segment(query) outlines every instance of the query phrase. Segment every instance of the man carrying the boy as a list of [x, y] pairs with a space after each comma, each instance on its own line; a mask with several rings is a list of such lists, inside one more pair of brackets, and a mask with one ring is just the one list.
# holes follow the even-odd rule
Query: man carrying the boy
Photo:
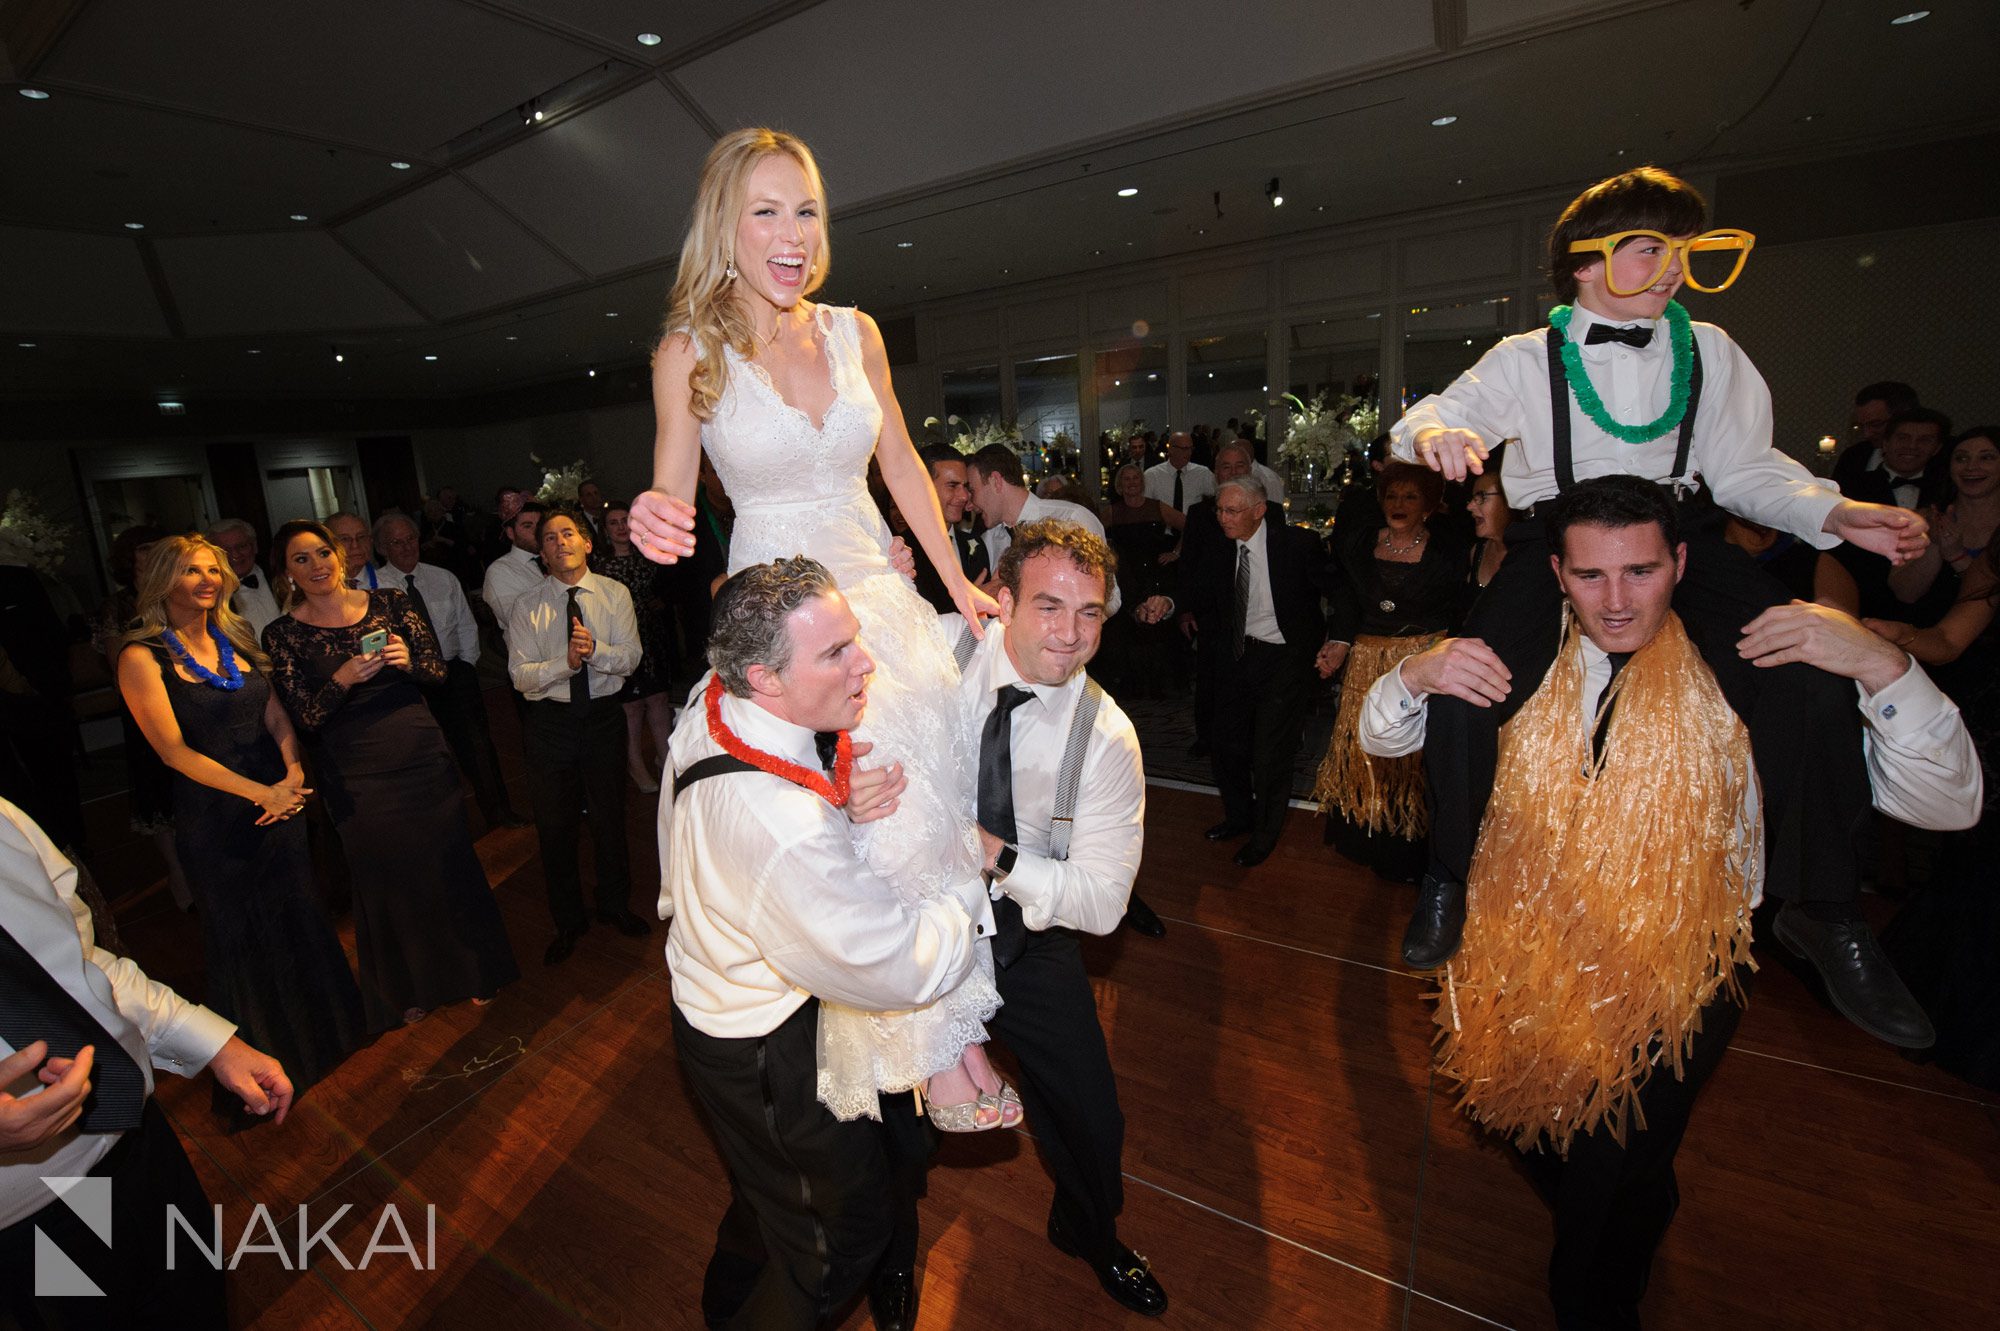
[[[1702, 291], [1722, 290], [1736, 278], [1755, 239], [1742, 232], [1706, 231], [1706, 203], [1695, 189], [1649, 166], [1602, 181], [1570, 203], [1550, 235], [1550, 272], [1562, 298], [1546, 327], [1504, 339], [1446, 390], [1415, 405], [1393, 430], [1393, 452], [1457, 479], [1479, 469], [1491, 446], [1512, 437], [1502, 477], [1508, 504], [1526, 516], [1508, 528], [1509, 557], [1472, 611], [1463, 635], [1483, 639], [1516, 680], [1538, 681], [1561, 643], [1562, 601], [1537, 508], [1580, 480], [1625, 472], [1672, 488], [1690, 552], [1673, 604], [1750, 734], [1763, 790], [1768, 888], [1785, 903], [1774, 924], [1780, 940], [1815, 964], [1837, 1009], [1868, 1032], [1900, 1047], [1925, 1048], [1934, 1032], [1860, 917], [1854, 834], [1868, 807], [1868, 784], [1850, 684], [1804, 664], [1746, 670], [1736, 648], [1744, 626], [1789, 595], [1746, 556], [1720, 539], [1724, 508], [1825, 549], [1846, 541], [1900, 562], [1916, 556], [1929, 538], [1922, 518], [1894, 507], [1851, 502], [1772, 446], [1770, 393], [1749, 359], [1718, 327], [1694, 324], [1672, 297], [1684, 281]], [[1432, 792], [1432, 861], [1404, 945], [1404, 959], [1417, 968], [1440, 966], [1456, 952], [1465, 916], [1465, 884], [1495, 768], [1497, 735], [1525, 692], [1519, 689], [1494, 706], [1440, 697], [1430, 714], [1424, 753]]]

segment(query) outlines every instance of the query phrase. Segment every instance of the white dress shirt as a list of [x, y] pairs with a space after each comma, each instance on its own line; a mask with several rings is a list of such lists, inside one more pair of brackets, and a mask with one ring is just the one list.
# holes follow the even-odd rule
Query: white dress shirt
[[435, 565], [420, 562], [408, 573], [390, 563], [380, 570], [382, 585], [407, 591], [413, 576], [444, 658], [476, 665], [479, 657], [478, 629], [462, 587], [455, 575]]
[[[982, 537], [987, 547], [990, 567], [997, 571], [1002, 556], [1012, 543], [1011, 527], [1050, 518], [1071, 522], [1084, 527], [1100, 538], [1108, 540], [1102, 523], [1098, 516], [1085, 507], [1069, 501], [1045, 498], [1029, 493], [1024, 500], [1022, 508], [1012, 524], [994, 524], [988, 527]], [[1118, 588], [1114, 584], [1107, 607], [1107, 615], [1116, 615], [1122, 603]]]
[[[228, 1020], [147, 978], [136, 964], [95, 947], [90, 908], [77, 896], [77, 871], [22, 810], [0, 798], [0, 919], [18, 943], [113, 1036], [141, 1069], [150, 1096], [153, 1067], [190, 1077], [208, 1064], [237, 1029]], [[0, 1229], [22, 1220], [54, 1200], [41, 1176], [83, 1176], [120, 1140], [121, 1133], [80, 1133], [73, 1127], [32, 1151], [0, 1152]], [[0, 1089], [19, 1098], [43, 1092], [42, 1084], [32, 1073]], [[0, 1039], [0, 1059], [17, 1052], [5, 1039]]]
[[[568, 701], [572, 670], [569, 664], [568, 585], [548, 574], [538, 586], [515, 602], [507, 636], [510, 676], [516, 689], [530, 701]], [[617, 694], [641, 659], [642, 648], [629, 591], [618, 581], [585, 571], [577, 584], [579, 614], [594, 640], [593, 654], [584, 662], [592, 700]]]
[[504, 637], [508, 631], [515, 602], [522, 596], [539, 585], [546, 575], [538, 556], [514, 546], [488, 566], [482, 585], [482, 599], [492, 611]]
[[[1983, 775], [1976, 750], [1956, 706], [1942, 694], [1913, 659], [1905, 673], [1873, 696], [1857, 682], [1858, 703], [1864, 722], [1864, 749], [1874, 807], [1908, 825], [1939, 830], [1961, 830], [1977, 823], [1983, 800]], [[1428, 695], [1413, 695], [1402, 680], [1400, 665], [1377, 680], [1363, 702], [1358, 735], [1361, 748], [1380, 757], [1398, 757], [1420, 751], [1425, 737]], [[1585, 671], [1578, 725], [1589, 728], [1611, 673], [1608, 656], [1588, 637], [1582, 641]], [[1762, 865], [1752, 865], [1752, 905], [1761, 900]]]
[[[1826, 516], [1841, 500], [1838, 490], [1772, 446], [1772, 412], [1768, 387], [1746, 355], [1717, 326], [1695, 322], [1692, 333], [1700, 350], [1704, 377], [1689, 461], [1720, 506], [1760, 524], [1790, 533], [1822, 550], [1841, 542], [1821, 529]], [[1418, 433], [1431, 428], [1460, 428], [1477, 432], [1489, 447], [1510, 438], [1501, 478], [1509, 507], [1521, 510], [1556, 494], [1546, 327], [1503, 339], [1447, 388], [1416, 403], [1392, 428], [1392, 453], [1403, 461], [1421, 461], [1414, 444]], [[1594, 323], [1637, 322], [1603, 320], [1577, 305], [1568, 334], [1609, 414], [1623, 425], [1645, 424], [1667, 409], [1673, 360], [1666, 320], [1655, 321], [1655, 336], [1644, 350], [1613, 342], [1587, 345], [1588, 330]], [[1678, 427], [1640, 445], [1627, 444], [1606, 433], [1586, 416], [1571, 390], [1569, 407], [1575, 478], [1627, 473], [1667, 482], [1678, 449]]]
[[[1196, 502], [1217, 494], [1217, 482], [1213, 472], [1206, 466], [1190, 462], [1181, 470], [1182, 488], [1182, 501], [1176, 508], [1183, 513]], [[1170, 461], [1162, 461], [1144, 470], [1144, 492], [1146, 496], [1174, 507], [1174, 491], [1175, 469]]]
[[1286, 498], [1286, 489], [1283, 479], [1277, 471], [1263, 463], [1252, 461], [1251, 474], [1263, 485], [1267, 499], [1272, 504], [1282, 506]]
[[[232, 608], [251, 625], [254, 640], [261, 641], [264, 628], [279, 616], [280, 611], [269, 583], [269, 575], [260, 568], [254, 570], [241, 581], [232, 599]], [[255, 579], [254, 586], [249, 579]]]
[[[672, 777], [695, 762], [722, 751], [709, 733], [702, 694], [711, 676], [703, 676], [675, 725], [657, 817], [662, 868], [659, 914], [672, 920], [665, 949], [674, 1000], [692, 1026], [710, 1036], [728, 1039], [766, 1036], [813, 996], [865, 1011], [899, 1011], [928, 1005], [958, 986], [972, 971], [982, 928], [989, 934], [991, 915], [983, 882], [975, 875], [938, 898], [909, 903], [855, 854], [848, 815], [807, 789], [774, 774], [731, 772], [700, 781], [676, 796]], [[722, 720], [746, 745], [814, 771], [821, 771], [812, 731], [782, 720], [749, 700], [723, 697]]]
[[[1018, 856], [1010, 874], [992, 890], [1015, 898], [1027, 929], [1065, 927], [1096, 935], [1110, 934], [1123, 919], [1143, 851], [1144, 779], [1141, 748], [1130, 720], [1107, 693], [1099, 704], [1084, 757], [1066, 860], [1048, 858], [1057, 784], [1075, 709], [1084, 692], [1085, 674], [1081, 668], [1060, 687], [1025, 682], [1005, 649], [1002, 625], [992, 620], [961, 677], [960, 694], [970, 747], [977, 753], [981, 731], [1002, 687], [1012, 684], [1035, 693], [1037, 701], [1015, 707], [1009, 719]], [[948, 640], [958, 641], [965, 621], [955, 613], [941, 619]]]
[[1245, 636], [1266, 643], [1283, 646], [1285, 640], [1277, 621], [1269, 573], [1268, 534], [1270, 521], [1267, 515], [1247, 540], [1231, 542], [1232, 553], [1231, 580], [1233, 587], [1236, 567], [1247, 549], [1250, 557], [1249, 595], [1245, 618]]

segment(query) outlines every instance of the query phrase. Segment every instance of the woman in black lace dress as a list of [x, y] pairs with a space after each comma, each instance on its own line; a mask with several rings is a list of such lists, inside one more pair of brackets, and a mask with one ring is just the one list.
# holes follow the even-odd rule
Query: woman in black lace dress
[[[339, 544], [316, 522], [294, 521], [275, 533], [281, 596], [291, 607], [263, 633], [279, 696], [307, 738], [314, 773], [350, 864], [361, 990], [371, 1030], [420, 1019], [426, 1011], [468, 997], [482, 1004], [519, 975], [510, 943], [469, 834], [458, 772], [417, 686], [442, 682], [445, 670], [434, 636], [402, 591], [347, 589]], [[362, 642], [375, 632], [387, 633], [385, 646], [364, 653]]]
[[[279, 1060], [301, 1094], [366, 1038], [360, 996], [336, 935], [315, 893], [302, 811], [307, 797], [297, 738], [266, 674], [268, 664], [245, 622], [229, 608], [237, 581], [221, 551], [196, 535], [159, 539], [138, 569], [135, 622], [116, 658], [119, 688], [146, 742], [173, 773], [171, 795], [178, 846], [200, 914], [206, 976], [206, 1004], [237, 1024], [246, 1040]], [[236, 1128], [262, 1122], [217, 1085], [215, 1110]]]
[[1376, 481], [1383, 521], [1334, 534], [1344, 586], [1333, 602], [1328, 642], [1318, 664], [1325, 678], [1345, 664], [1338, 713], [1313, 794], [1330, 820], [1328, 837], [1342, 853], [1368, 864], [1384, 877], [1414, 882], [1421, 872], [1423, 840], [1428, 832], [1421, 756], [1386, 759], [1365, 754], [1358, 744], [1359, 715], [1365, 696], [1376, 680], [1447, 633], [1455, 621], [1469, 560], [1468, 549], [1443, 527], [1429, 524], [1441, 504], [1442, 484], [1437, 474], [1424, 467], [1392, 462]]
[[[629, 537], [629, 504], [614, 501], [602, 511], [606, 547], [596, 571], [623, 584], [630, 594], [639, 629], [643, 657], [620, 694], [627, 727], [628, 772], [636, 787], [645, 793], [656, 793], [672, 730], [673, 704], [669, 684], [674, 665], [673, 628], [659, 583], [664, 570], [637, 552]], [[644, 734], [650, 731], [656, 756], [649, 762], [644, 755]]]

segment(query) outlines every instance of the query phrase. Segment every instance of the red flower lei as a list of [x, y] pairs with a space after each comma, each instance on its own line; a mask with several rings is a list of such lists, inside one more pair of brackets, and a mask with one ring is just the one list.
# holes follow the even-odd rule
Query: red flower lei
[[725, 688], [719, 676], [713, 677], [705, 692], [706, 719], [710, 736], [725, 752], [766, 772], [782, 777], [819, 795], [835, 807], [844, 807], [850, 796], [850, 780], [853, 764], [852, 742], [848, 731], [838, 732], [835, 763], [831, 782], [825, 775], [747, 745], [724, 722], [719, 709]]

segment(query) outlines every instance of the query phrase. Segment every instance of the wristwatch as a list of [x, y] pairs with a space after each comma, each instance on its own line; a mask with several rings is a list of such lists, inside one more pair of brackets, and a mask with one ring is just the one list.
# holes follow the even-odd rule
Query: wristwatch
[[1018, 858], [1017, 848], [1011, 845], [1003, 845], [997, 854], [994, 868], [990, 873], [991, 881], [997, 884], [1004, 881], [1011, 872]]

